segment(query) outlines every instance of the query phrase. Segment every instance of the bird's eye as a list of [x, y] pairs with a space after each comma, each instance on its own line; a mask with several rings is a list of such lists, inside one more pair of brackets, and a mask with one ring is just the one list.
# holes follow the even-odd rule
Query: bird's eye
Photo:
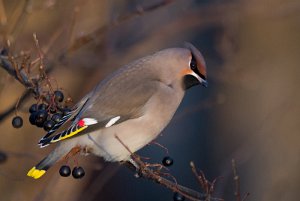
[[190, 67], [194, 72], [197, 68], [197, 64], [196, 61], [192, 59], [190, 63]]
[[190, 68], [194, 71], [198, 70], [197, 69], [197, 64], [196, 60], [192, 54], [192, 58], [190, 62]]

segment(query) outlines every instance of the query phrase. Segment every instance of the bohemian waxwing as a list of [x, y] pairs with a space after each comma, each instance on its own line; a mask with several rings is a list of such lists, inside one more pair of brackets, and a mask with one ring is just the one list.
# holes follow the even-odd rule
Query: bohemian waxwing
[[[129, 148], [131, 152], [135, 152], [154, 140], [170, 121], [178, 107], [184, 96], [186, 89], [199, 84], [207, 87], [206, 74], [206, 67], [204, 59], [200, 52], [192, 44], [186, 44], [186, 48], [175, 48], [165, 49], [154, 54], [137, 60], [121, 68], [101, 82], [87, 95], [68, 113], [40, 140], [39, 145], [44, 147], [50, 144], [58, 142], [56, 149], [29, 171], [27, 175], [36, 179], [41, 177], [54, 163], [63, 158], [70, 156], [74, 150], [88, 150], [88, 152], [102, 157], [107, 161], [126, 161], [130, 160], [130, 153], [127, 148]], [[69, 121], [72, 125], [64, 131], [54, 135], [57, 128]]]

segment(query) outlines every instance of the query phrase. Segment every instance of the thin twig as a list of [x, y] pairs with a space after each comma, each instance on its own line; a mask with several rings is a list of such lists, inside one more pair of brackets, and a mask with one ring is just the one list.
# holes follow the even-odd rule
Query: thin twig
[[[19, 74], [21, 78], [21, 80], [19, 80], [19, 79], [15, 70], [15, 69], [12, 64], [8, 59], [8, 56], [2, 55], [0, 55], [0, 66], [5, 70], [13, 77], [17, 80], [27, 88], [27, 90], [19, 102], [19, 106], [20, 106], [29, 98], [32, 93], [35, 95], [33, 96], [39, 96], [39, 90], [37, 86], [32, 81], [28, 76], [24, 68], [19, 70]], [[2, 121], [15, 111], [15, 105], [18, 103], [16, 102], [9, 108], [5, 111], [0, 114], [0, 122]], [[50, 63], [47, 68], [46, 73], [49, 74], [53, 69], [54, 63]]]
[[17, 79], [21, 82], [21, 84], [25, 85], [24, 84], [24, 82], [21, 75], [20, 70], [16, 62], [15, 62], [13, 57], [9, 55], [9, 57], [8, 57], [10, 62], [11, 62], [15, 72], [16, 72]]
[[52, 47], [55, 42], [62, 34], [64, 30], [63, 28], [59, 28], [52, 34], [51, 35], [51, 36], [48, 42], [49, 43], [44, 46], [43, 46], [42, 50], [43, 49], [44, 54], [47, 54]]
[[243, 198], [241, 198], [240, 187], [240, 181], [239, 177], [237, 173], [236, 163], [234, 159], [232, 159], [232, 164], [233, 176], [234, 176], [233, 178], [235, 182], [235, 190], [234, 194], [236, 198], [237, 201], [245, 201], [250, 194], [251, 193], [246, 193]]
[[50, 79], [49, 79], [45, 70], [44, 61], [44, 55], [40, 47], [39, 42], [37, 38], [36, 33], [34, 33], [33, 36], [35, 43], [39, 56], [40, 60], [39, 58], [40, 66], [39, 64], [40, 75], [41, 79], [45, 79], [47, 83], [48, 88], [49, 88], [51, 94], [53, 94], [53, 90], [51, 84]]
[[[177, 192], [181, 194], [187, 198], [188, 199], [194, 201], [203, 201], [208, 196], [206, 195], [186, 187], [173, 182], [165, 178], [160, 176], [159, 173], [156, 172], [147, 167], [145, 163], [141, 161], [139, 157], [131, 151], [127, 145], [123, 143], [121, 139], [116, 135], [115, 134], [115, 138], [124, 146], [126, 150], [130, 153], [133, 160], [139, 167], [139, 171], [140, 175], [144, 178], [155, 182], [173, 191], [173, 192]], [[221, 199], [216, 198], [212, 198], [209, 200], [216, 201]]]
[[[73, 40], [74, 34], [74, 30], [77, 18], [80, 11], [80, 5], [76, 5], [74, 9], [73, 10], [72, 16], [71, 19], [70, 27], [68, 31], [68, 41], [67, 46], [71, 46], [70, 45]], [[83, 0], [82, 3], [84, 2]]]
[[18, 113], [18, 111], [20, 104], [21, 100], [23, 100], [27, 93], [27, 89], [26, 91], [24, 91], [17, 101], [15, 105], [15, 115], [19, 114]]
[[1, 26], [5, 26], [7, 22], [6, 10], [4, 6], [3, 0], [0, 0], [0, 24]]
[[135, 11], [132, 12], [128, 14], [123, 15], [117, 18], [113, 23], [109, 25], [105, 25], [97, 29], [91, 33], [80, 37], [76, 38], [73, 42], [69, 47], [66, 53], [70, 53], [75, 51], [87, 44], [93, 41], [94, 41], [95, 38], [99, 38], [99, 36], [101, 36], [106, 32], [111, 29], [115, 26], [121, 23], [123, 23], [132, 19], [135, 17], [145, 14], [145, 13], [153, 11], [157, 9], [168, 5], [174, 1], [172, 0], [166, 0], [159, 2], [149, 6], [137, 6]]
[[10, 61], [8, 56], [2, 55], [0, 55], [0, 66], [4, 69], [12, 76], [27, 88], [32, 88], [36, 87], [32, 85], [32, 82], [30, 82], [28, 77], [24, 69], [22, 69], [17, 72], [14, 66]]
[[190, 164], [192, 171], [197, 180], [197, 182], [199, 183], [199, 187], [200, 185], [203, 189], [204, 185], [203, 180], [201, 179], [198, 173], [193, 161], [191, 161]]
[[0, 122], [2, 121], [11, 114], [15, 111], [17, 103], [18, 105], [19, 108], [21, 104], [22, 105], [23, 102], [29, 98], [31, 94], [29, 90], [25, 90], [27, 91], [24, 91], [22, 96], [16, 101], [16, 103], [15, 103], [5, 111], [0, 114]]
[[237, 201], [241, 201], [240, 190], [239, 176], [237, 175], [236, 164], [234, 159], [232, 159], [232, 163], [233, 175], [234, 177], [233, 178], [235, 182], [235, 190], [234, 194], [236, 198]]
[[161, 144], [155, 141], [152, 141], [151, 144], [153, 144], [163, 149], [165, 150], [163, 151], [165, 151], [167, 155], [169, 155], [169, 151], [168, 148], [167, 148]]
[[[208, 181], [205, 176], [202, 170], [198, 172], [196, 167], [193, 161], [191, 161], [190, 164], [192, 171], [198, 182], [200, 186], [207, 196], [205, 199], [206, 201], [210, 201], [214, 192], [216, 182], [218, 178], [215, 179], [211, 182]], [[219, 198], [217, 199], [222, 200], [224, 199], [219, 199]]]
[[20, 32], [21, 28], [23, 27], [25, 23], [28, 18], [28, 14], [30, 14], [32, 5], [32, 0], [26, 0], [21, 12], [21, 13], [17, 19], [11, 31], [11, 35], [12, 35], [14, 39], [18, 37], [17, 36]]

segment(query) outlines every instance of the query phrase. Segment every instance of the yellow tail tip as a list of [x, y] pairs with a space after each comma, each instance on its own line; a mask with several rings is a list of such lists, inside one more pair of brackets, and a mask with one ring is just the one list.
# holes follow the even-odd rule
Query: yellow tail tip
[[28, 171], [27, 176], [32, 177], [35, 179], [37, 179], [44, 175], [46, 172], [45, 170], [39, 170], [34, 167]]

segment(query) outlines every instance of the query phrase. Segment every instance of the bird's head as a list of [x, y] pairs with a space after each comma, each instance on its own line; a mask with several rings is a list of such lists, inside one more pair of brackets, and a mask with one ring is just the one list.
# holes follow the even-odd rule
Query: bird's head
[[195, 85], [201, 84], [202, 86], [206, 87], [208, 86], [206, 68], [206, 64], [204, 59], [202, 55], [199, 50], [189, 43], [184, 44], [189, 51], [190, 51], [189, 64], [186, 70], [182, 71], [183, 81], [183, 82], [185, 89], [187, 89]]
[[185, 43], [185, 48], [172, 48], [163, 50], [154, 55], [154, 58], [157, 58], [155, 63], [157, 64], [157, 72], [161, 72], [160, 73], [161, 80], [168, 84], [177, 84], [183, 87], [185, 90], [191, 88], [191, 87], [199, 84], [205, 87], [208, 85], [207, 81], [206, 66], [205, 61], [202, 55], [199, 50], [189, 43]]

